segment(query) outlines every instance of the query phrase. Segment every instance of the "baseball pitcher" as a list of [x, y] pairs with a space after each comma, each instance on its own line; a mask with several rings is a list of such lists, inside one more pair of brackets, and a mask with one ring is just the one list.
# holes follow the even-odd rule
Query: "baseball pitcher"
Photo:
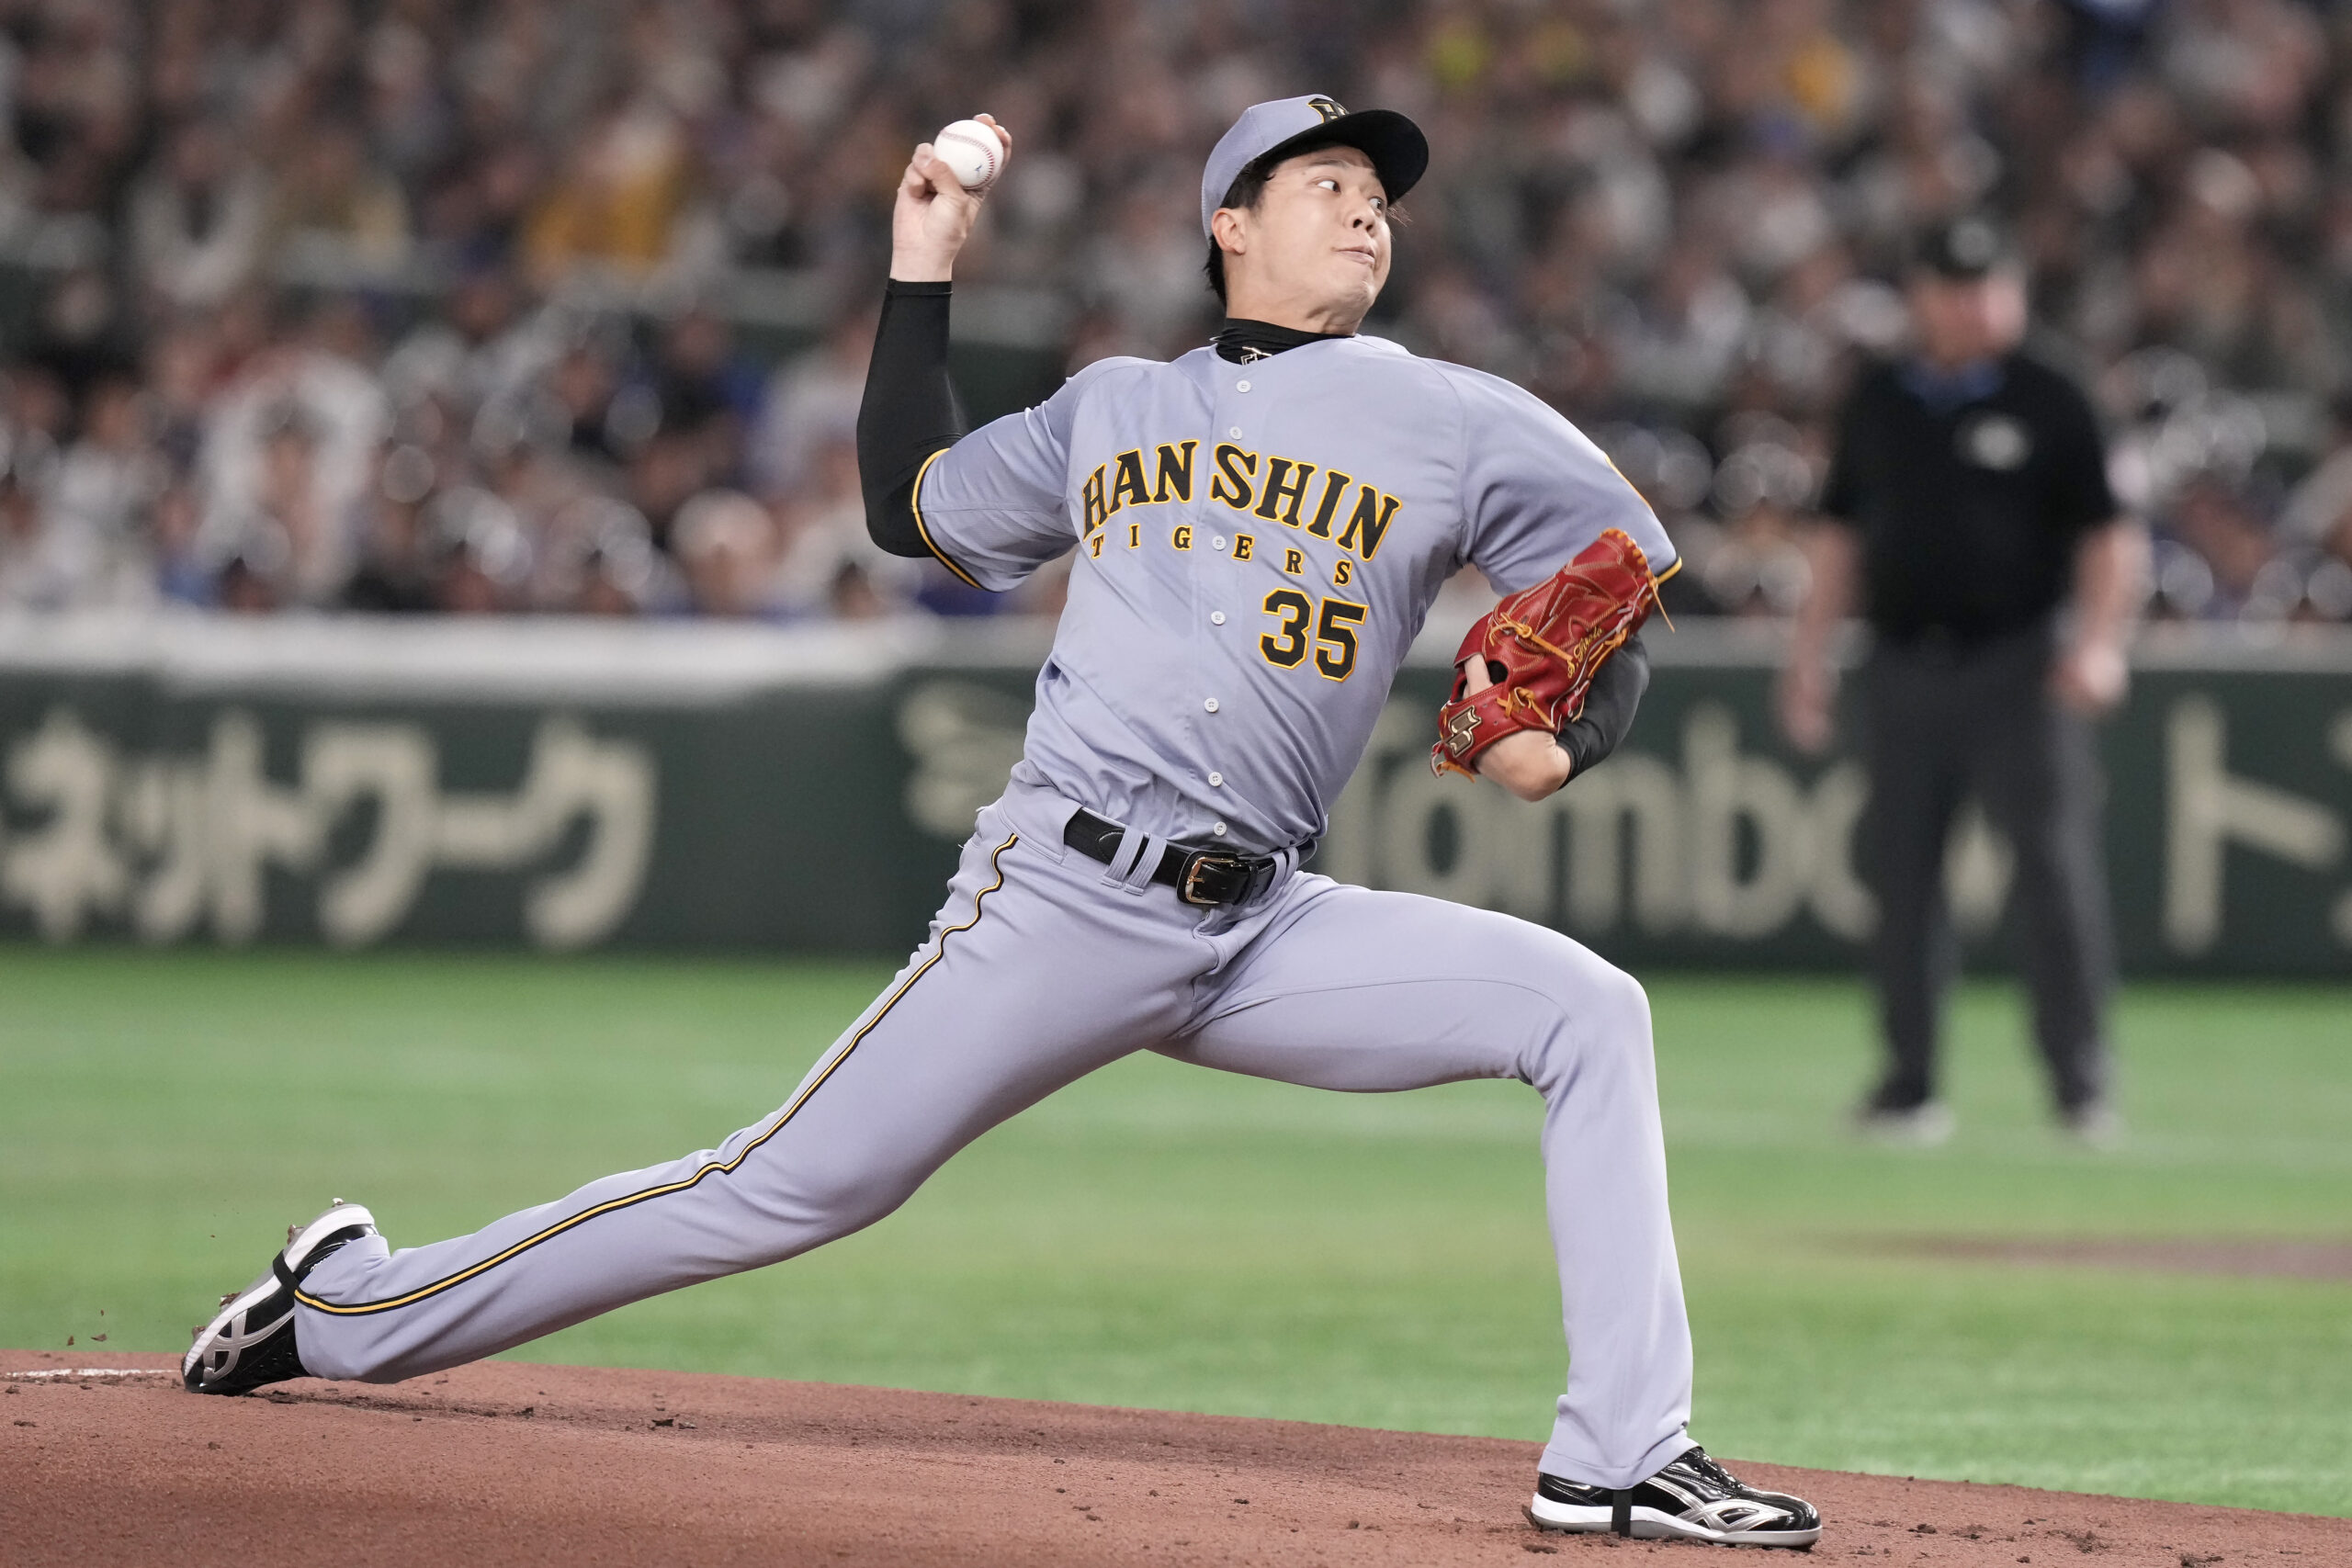
[[1812, 1506], [1737, 1482], [1687, 1436], [1692, 1357], [1669, 1216], [1646, 998], [1636, 981], [1565, 936], [1497, 913], [1338, 884], [1303, 866], [1368, 741], [1397, 668], [1442, 584], [1467, 563], [1507, 594], [1464, 642], [1453, 695], [1439, 716], [1431, 763], [1540, 799], [1600, 762], [1623, 735], [1648, 678], [1639, 634], [1675, 549], [1646, 505], [1581, 433], [1532, 395], [1357, 332], [1390, 271], [1390, 208], [1425, 172], [1427, 142], [1406, 117], [1309, 96], [1251, 107], [1209, 154], [1200, 194], [1210, 282], [1229, 314], [1214, 342], [1168, 363], [1117, 358], [1089, 365], [1043, 404], [967, 433], [945, 370], [951, 270], [984, 197], [923, 145], [898, 188], [892, 266], [858, 433], [870, 527], [880, 545], [996, 591], [1071, 555], [1069, 598], [1009, 788], [981, 813], [928, 939], [779, 1109], [710, 1150], [605, 1179], [456, 1239], [392, 1251], [362, 1207], [340, 1204], [302, 1230], [198, 1337], [184, 1364], [189, 1389], [231, 1394], [303, 1374], [389, 1382], [484, 1357], [651, 1294], [788, 1258], [882, 1219], [974, 1137], [1081, 1076], [1141, 1049], [1200, 1066], [1350, 1092], [1388, 1092], [1476, 1077], [1518, 1078], [1544, 1098], [1541, 1146], [1570, 1360], [1527, 1517], [1543, 1529], [1805, 1547], [1821, 1529]]

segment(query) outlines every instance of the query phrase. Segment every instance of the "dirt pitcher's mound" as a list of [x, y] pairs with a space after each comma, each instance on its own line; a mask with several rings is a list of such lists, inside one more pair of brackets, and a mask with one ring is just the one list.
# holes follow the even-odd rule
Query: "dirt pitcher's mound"
[[[311, 1568], [320, 1562], [762, 1564], [1527, 1563], [1532, 1554], [1629, 1562], [1656, 1553], [1688, 1561], [1706, 1548], [1539, 1535], [1520, 1519], [1537, 1450], [1528, 1443], [699, 1375], [490, 1362], [388, 1389], [302, 1380], [259, 1397], [215, 1400], [182, 1392], [170, 1357], [61, 1353], [0, 1352], [0, 1556], [8, 1563], [232, 1563], [243, 1568]], [[1817, 1556], [1951, 1564], [2352, 1564], [2352, 1521], [1743, 1465], [1758, 1480], [1814, 1497], [1829, 1523]]]

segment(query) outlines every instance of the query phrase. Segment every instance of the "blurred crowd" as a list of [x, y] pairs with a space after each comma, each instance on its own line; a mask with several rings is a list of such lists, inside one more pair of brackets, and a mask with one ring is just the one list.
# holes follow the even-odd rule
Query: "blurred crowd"
[[[988, 109], [1016, 132], [1015, 156], [958, 276], [967, 288], [1044, 289], [1070, 307], [1046, 363], [1183, 352], [1213, 326], [1194, 198], [1204, 152], [1246, 104], [1311, 90], [1413, 113], [1435, 151], [1372, 330], [1527, 384], [1591, 431], [1667, 519], [1693, 569], [1678, 579], [1677, 611], [1774, 614], [1803, 594], [1802, 528], [1841, 388], [1859, 355], [1901, 351], [1903, 244], [1918, 225], [1970, 209], [2004, 214], [2029, 258], [2043, 349], [2090, 377], [2111, 421], [2118, 491], [2156, 527], [2159, 615], [2276, 621], [2352, 617], [2352, 14], [2312, 0], [0, 0], [0, 605], [140, 605], [815, 617], [1051, 610], [1053, 580], [1000, 600], [865, 543], [852, 439], [895, 181], [911, 145], [948, 120]], [[729, 281], [775, 273], [819, 304], [794, 353], [752, 353]]]

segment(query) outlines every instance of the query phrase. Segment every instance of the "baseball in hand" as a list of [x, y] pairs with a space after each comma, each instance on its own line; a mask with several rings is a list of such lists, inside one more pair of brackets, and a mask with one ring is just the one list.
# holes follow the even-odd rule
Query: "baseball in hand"
[[992, 129], [978, 120], [967, 118], [955, 122], [943, 129], [933, 141], [934, 151], [967, 191], [984, 191], [993, 185], [1007, 161], [1005, 146]]

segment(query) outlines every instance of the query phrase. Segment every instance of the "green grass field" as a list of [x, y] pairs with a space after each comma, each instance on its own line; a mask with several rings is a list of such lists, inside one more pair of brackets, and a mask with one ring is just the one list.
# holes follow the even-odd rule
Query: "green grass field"
[[[1849, 982], [1661, 976], [1652, 985], [1680, 1240], [1700, 1356], [1694, 1434], [1719, 1452], [1796, 1463], [2352, 1515], [2352, 1282], [2194, 1277], [1924, 1258], [1886, 1238], [2024, 1236], [2352, 1239], [2352, 989], [2138, 987], [2121, 1009], [2130, 1145], [2108, 1156], [2065, 1148], [2045, 1128], [2013, 998], [1996, 987], [1963, 995], [1952, 1041], [1960, 1136], [1932, 1154], [1862, 1147], [1841, 1126], [1870, 1059], [1863, 997]], [[1540, 1438], [1563, 1369], [1528, 1090], [1492, 1082], [1385, 1099], [1334, 1097], [1182, 1068], [1148, 1055], [1096, 1076], [979, 1142], [888, 1222], [805, 1259], [632, 1308], [524, 1348], [524, 1359], [666, 1367]], [[0, 1345], [176, 1351], [216, 1296], [255, 1272], [284, 1227], [337, 1194], [369, 1202], [395, 1243], [447, 1235], [594, 1177], [705, 1146], [772, 1108], [887, 975], [883, 964], [0, 950]]]

